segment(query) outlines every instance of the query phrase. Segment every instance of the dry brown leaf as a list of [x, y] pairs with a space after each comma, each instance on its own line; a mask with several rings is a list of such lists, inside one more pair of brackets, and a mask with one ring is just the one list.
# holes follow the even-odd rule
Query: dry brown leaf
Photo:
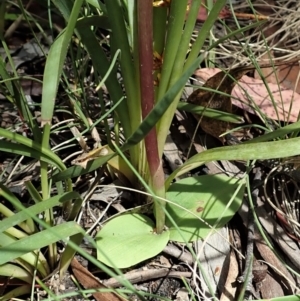
[[[275, 68], [275, 72], [272, 67], [263, 69], [261, 71], [264, 76], [268, 82], [269, 83], [276, 84], [276, 86], [278, 82], [284, 87], [293, 90], [294, 90], [298, 93], [300, 93], [300, 89], [299, 74], [300, 70], [299, 65], [297, 65], [291, 66], [291, 65], [287, 63], [286, 65], [282, 65]], [[255, 72], [255, 78], [260, 78], [257, 72]]]
[[255, 103], [266, 116], [270, 118], [275, 120], [279, 120], [287, 122], [296, 122], [297, 120], [300, 109], [300, 95], [292, 90], [286, 88], [275, 84], [269, 83], [268, 86], [273, 98], [276, 105], [276, 109], [274, 106], [271, 98], [267, 89], [262, 80], [256, 79], [246, 76], [244, 76], [236, 87], [233, 91], [232, 95], [239, 100], [233, 100], [234, 104], [250, 112], [254, 113], [254, 110], [250, 107]]
[[236, 284], [236, 280], [239, 274], [239, 268], [237, 260], [234, 251], [231, 251], [230, 256], [230, 264], [228, 270], [228, 274], [226, 280], [226, 281], [222, 294], [220, 298], [220, 301], [234, 301], [235, 299], [236, 292], [237, 288]]
[[[199, 240], [195, 242], [195, 249], [197, 253], [197, 257], [201, 263], [202, 268], [205, 272], [211, 288], [213, 292], [222, 291], [225, 284], [230, 264], [230, 242], [225, 238], [228, 238], [228, 230], [224, 227], [217, 232], [209, 236], [205, 241]], [[202, 292], [208, 296], [210, 296], [210, 293], [206, 285], [202, 287]], [[199, 270], [200, 276], [203, 273]]]
[[[299, 64], [291, 66], [287, 60], [286, 65], [282, 65], [275, 67], [275, 73], [272, 67], [263, 69], [262, 68], [261, 72], [269, 83], [277, 84], [279, 82], [283, 86], [292, 90], [294, 90], [298, 93], [300, 93], [300, 86], [298, 77], [299, 75]], [[285, 43], [286, 41], [282, 39], [282, 35], [278, 33], [282, 27], [282, 23], [277, 22], [273, 25], [266, 23], [261, 30], [263, 34], [259, 35], [265, 40], [268, 40], [269, 36], [272, 39], [268, 42], [270, 47], [273, 46], [285, 48]], [[272, 19], [271, 15], [275, 13], [276, 2], [273, 0], [261, 0], [256, 2], [255, 8], [257, 12], [268, 16]], [[268, 63], [271, 60], [275, 61], [274, 55], [272, 51], [267, 52], [260, 58]], [[255, 71], [255, 78], [259, 79], [260, 78], [259, 74]]]
[[285, 295], [281, 286], [271, 275], [267, 274], [264, 280], [261, 284], [257, 284], [260, 286], [259, 289], [261, 292], [262, 298], [265, 299], [277, 298], [282, 297]]
[[[278, 112], [278, 117], [267, 89], [262, 80], [252, 78], [244, 75], [239, 82], [233, 89], [232, 94], [233, 98], [232, 103], [241, 108], [249, 112], [254, 113], [253, 106], [253, 102], [260, 108], [263, 113], [270, 118], [283, 121], [293, 122], [297, 121], [298, 114], [300, 110], [300, 94], [297, 93], [287, 88], [270, 83], [268, 86], [273, 96]], [[221, 70], [217, 68], [204, 68], [196, 71], [195, 76], [203, 81], [205, 81]], [[292, 108], [289, 115], [290, 105]]]
[[277, 279], [281, 279], [281, 284], [284, 286], [286, 291], [288, 290], [290, 294], [294, 293], [293, 289], [291, 285], [292, 283], [295, 287], [294, 281], [288, 270], [286, 268], [277, 257], [274, 253], [264, 241], [260, 234], [256, 233], [256, 241], [255, 243], [258, 250], [263, 259], [274, 269], [274, 273], [278, 274], [277, 275]]
[[[201, 88], [196, 90], [189, 96], [187, 101], [190, 103], [202, 106], [206, 108], [216, 109], [228, 113], [232, 113], [232, 105], [230, 96], [234, 87], [236, 84], [236, 80], [239, 80], [247, 71], [240, 68], [230, 70], [230, 76], [228, 76], [222, 71], [220, 71], [209, 78]], [[200, 116], [194, 113], [195, 118], [199, 121], [202, 129], [207, 133], [219, 139], [224, 144], [225, 138], [221, 136], [224, 132], [228, 131], [232, 126], [227, 122], [209, 118], [204, 116]], [[213, 92], [217, 90], [223, 93], [221, 94]], [[202, 88], [205, 88], [209, 89], [211, 90], [206, 90]]]
[[[98, 280], [85, 268], [78, 262], [76, 258], [73, 258], [71, 264], [72, 270], [76, 278], [81, 285], [86, 289], [95, 289], [106, 288], [108, 287], [104, 285]], [[98, 292], [92, 294], [94, 298], [98, 301], [125, 301], [127, 300], [123, 298], [112, 292]]]
[[108, 154], [109, 154], [110, 150], [108, 146], [106, 145], [105, 145], [90, 151], [86, 153], [84, 153], [79, 156], [71, 162], [74, 165], [78, 165], [85, 169], [87, 165], [87, 163], [91, 160], [96, 160], [94, 159], [101, 157], [99, 156], [104, 156]]

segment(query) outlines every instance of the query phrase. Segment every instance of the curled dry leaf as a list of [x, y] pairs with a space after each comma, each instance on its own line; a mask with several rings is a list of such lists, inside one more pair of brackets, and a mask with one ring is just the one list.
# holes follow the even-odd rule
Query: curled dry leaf
[[[237, 80], [239, 80], [247, 71], [240, 68], [230, 70], [230, 76], [226, 75], [223, 71], [220, 71], [208, 79], [206, 81], [202, 88], [196, 90], [189, 96], [187, 101], [190, 103], [208, 108], [216, 109], [228, 113], [232, 113], [232, 105], [230, 96], [235, 85]], [[195, 118], [199, 121], [202, 128], [205, 132], [219, 139], [224, 144], [225, 138], [221, 136], [224, 132], [228, 131], [232, 126], [227, 122], [209, 118], [204, 116], [199, 116], [194, 114]], [[223, 92], [221, 94], [213, 92], [217, 90]]]
[[[275, 108], [267, 88], [261, 79], [255, 79], [248, 76], [244, 75], [234, 87], [231, 95], [233, 96], [232, 103], [241, 108], [251, 113], [255, 113], [257, 110], [252, 109], [256, 106], [269, 118], [288, 122], [296, 122], [300, 109], [300, 94], [280, 85], [269, 83], [268, 87], [273, 96], [274, 102], [276, 105], [276, 110]], [[221, 70], [217, 68], [204, 68], [196, 71], [195, 73], [196, 77], [202, 81], [206, 81]]]
[[79, 156], [71, 162], [74, 165], [78, 165], [84, 168], [85, 169], [87, 165], [87, 163], [91, 160], [96, 160], [94, 159], [101, 157], [99, 156], [104, 156], [110, 153], [112, 153], [111, 149], [106, 145], [107, 146], [102, 146], [91, 151], [87, 152], [85, 152]]

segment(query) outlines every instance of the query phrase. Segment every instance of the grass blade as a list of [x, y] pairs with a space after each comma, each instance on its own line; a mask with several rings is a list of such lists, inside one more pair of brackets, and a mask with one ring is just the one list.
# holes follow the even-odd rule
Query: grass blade
[[219, 160], [248, 160], [280, 158], [299, 155], [300, 153], [299, 142], [300, 144], [300, 138], [294, 138], [284, 141], [284, 149], [282, 146], [282, 141], [255, 143], [251, 144], [247, 143], [231, 146], [220, 147], [208, 150], [198, 154], [192, 157], [187, 161], [179, 168], [172, 173], [165, 182], [166, 188], [168, 188], [173, 179], [193, 169], [202, 165], [206, 162], [214, 161]]
[[81, 227], [75, 222], [70, 222], [64, 223], [45, 230], [7, 245], [0, 248], [1, 256], [0, 261], [0, 265], [4, 264], [15, 259], [35, 250], [51, 245], [59, 240], [63, 240], [70, 236], [75, 235], [83, 231]]
[[41, 112], [42, 126], [47, 123], [51, 124], [52, 117], [53, 115], [56, 96], [57, 91], [60, 78], [67, 53], [67, 50], [73, 33], [83, 0], [75, 0], [72, 11], [68, 20], [68, 24], [66, 28], [58, 37], [51, 47], [48, 56], [46, 63], [44, 74], [44, 82], [42, 94], [42, 108]]

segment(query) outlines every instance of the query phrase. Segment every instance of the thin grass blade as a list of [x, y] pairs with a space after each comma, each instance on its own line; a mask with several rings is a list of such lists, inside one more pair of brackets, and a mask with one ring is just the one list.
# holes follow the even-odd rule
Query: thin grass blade
[[186, 173], [191, 170], [200, 166], [207, 162], [219, 160], [249, 160], [281, 158], [299, 155], [300, 153], [300, 138], [286, 139], [282, 148], [282, 141], [269, 142], [257, 143], [253, 144], [247, 143], [238, 145], [222, 147], [211, 149], [198, 154], [192, 157], [187, 161], [179, 168], [172, 173], [168, 178], [165, 183], [167, 189], [171, 183], [174, 178]]
[[75, 235], [83, 231], [81, 227], [75, 222], [70, 221], [53, 227], [27, 237], [0, 248], [1, 256], [0, 261], [0, 265], [8, 262], [25, 255], [33, 251], [50, 245], [60, 240], [64, 240], [70, 236]]

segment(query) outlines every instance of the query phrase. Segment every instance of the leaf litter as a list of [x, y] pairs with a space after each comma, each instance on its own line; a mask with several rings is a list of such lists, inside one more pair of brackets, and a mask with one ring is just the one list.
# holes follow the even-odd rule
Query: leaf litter
[[[288, 122], [296, 122], [300, 111], [300, 94], [285, 86], [288, 84], [283, 83], [279, 85], [276, 83], [265, 83], [262, 79], [258, 79], [245, 75], [244, 75], [239, 79], [236, 78], [237, 81], [231, 92], [232, 100], [233, 104], [250, 113], [256, 114], [258, 107], [268, 118]], [[222, 71], [217, 68], [203, 68], [197, 70], [195, 73], [196, 79], [206, 82], [220, 72]], [[294, 77], [294, 81], [298, 80]], [[272, 98], [269, 96], [271, 92]]]

